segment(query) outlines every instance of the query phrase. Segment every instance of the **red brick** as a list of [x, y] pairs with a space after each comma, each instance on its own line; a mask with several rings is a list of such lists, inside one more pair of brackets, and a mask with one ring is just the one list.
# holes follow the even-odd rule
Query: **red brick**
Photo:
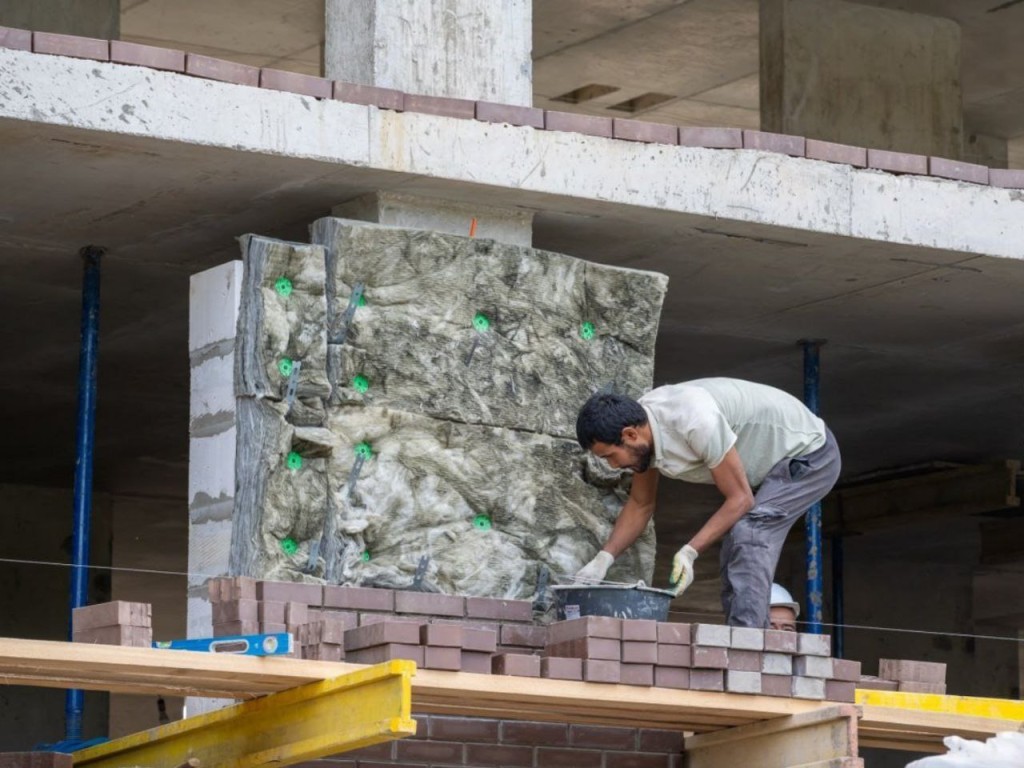
[[192, 53], [187, 53], [185, 69], [187, 74], [202, 78], [256, 87], [259, 83], [259, 68], [238, 63]]
[[690, 688], [690, 678], [691, 670], [683, 668], [671, 667], [655, 666], [654, 673], [654, 686], [686, 690]]
[[690, 645], [691, 641], [691, 625], [687, 623], [659, 622], [657, 625], [657, 641], [662, 644], [681, 645]]
[[545, 114], [545, 129], [551, 131], [562, 131], [611, 138], [613, 134], [611, 118], [549, 110]]
[[19, 29], [0, 26], [0, 48], [3, 48], [28, 51], [32, 51], [32, 33], [28, 30]]
[[[358, 613], [358, 626], [366, 626], [387, 621], [391, 621], [395, 619], [394, 614], [374, 613]], [[404, 617], [411, 621], [416, 619], [409, 617]], [[423, 623], [421, 619], [418, 623]]]
[[805, 138], [801, 137], [753, 130], [743, 130], [743, 148], [748, 149], [754, 149], [785, 154], [796, 157], [803, 157], [805, 153]]
[[609, 617], [589, 616], [577, 619], [557, 622], [550, 625], [548, 629], [548, 642], [553, 643], [587, 637], [614, 639], [619, 640], [622, 636], [621, 619]]
[[670, 756], [662, 754], [624, 753], [608, 753], [605, 760], [605, 768], [669, 768], [670, 762]]
[[151, 627], [151, 605], [147, 603], [120, 601], [112, 601], [75, 608], [72, 612], [72, 623], [73, 631], [80, 631], [104, 627], [121, 626]]
[[677, 126], [630, 119], [613, 118], [613, 138], [641, 142], [677, 145], [679, 130]]
[[110, 56], [108, 40], [104, 40], [70, 35], [42, 32], [33, 32], [33, 44], [32, 49], [35, 53], [56, 55], [102, 61], [108, 61]]
[[332, 97], [333, 89], [332, 81], [324, 78], [298, 73], [268, 68], [262, 68], [260, 74], [260, 79], [259, 83], [261, 88], [294, 93], [322, 99], [328, 99]]
[[658, 660], [658, 647], [656, 642], [649, 642], [623, 641], [621, 644], [621, 661], [625, 663], [644, 664], [655, 664]]
[[[239, 621], [249, 622], [265, 620], [262, 615], [263, 605], [254, 600], [245, 599], [212, 603], [212, 622], [216, 624]], [[281, 607], [280, 620], [283, 625], [284, 612], [282, 603], [275, 603]]]
[[[289, 602], [285, 604], [284, 619], [285, 623], [294, 626], [306, 624], [309, 620], [309, 610], [307, 604], [296, 602]], [[348, 614], [354, 622], [355, 616], [354, 614]], [[350, 626], [356, 626], [354, 623]]]
[[612, 661], [592, 659], [583, 659], [583, 679], [588, 682], [615, 683], [619, 683], [621, 678], [620, 662], [616, 661]]
[[692, 646], [692, 667], [700, 669], [724, 669], [728, 667], [728, 660], [729, 654], [727, 649], [716, 647]]
[[272, 634], [283, 633], [287, 631], [287, 626], [285, 623], [267, 622], [259, 622], [259, 633]]
[[394, 756], [394, 748], [395, 742], [387, 742], [345, 752], [345, 757], [359, 760], [361, 761], [365, 759], [374, 760], [391, 760]]
[[508, 646], [536, 648], [543, 648], [548, 641], [549, 635], [548, 628], [543, 626], [504, 624], [500, 630], [500, 644]]
[[465, 650], [491, 653], [495, 652], [497, 644], [497, 632], [483, 629], [477, 629], [469, 627], [463, 627], [462, 631], [463, 637], [463, 642], [462, 646]]
[[220, 637], [258, 634], [260, 631], [260, 625], [258, 621], [233, 621], [235, 622], [217, 623], [213, 623], [213, 633], [214, 637]]
[[526, 746], [484, 745], [471, 744], [466, 746], [466, 764], [473, 766], [502, 766], [506, 768], [533, 768], [533, 748]]
[[798, 633], [779, 630], [765, 630], [765, 651], [770, 652], [796, 654], [798, 649]]
[[74, 760], [71, 754], [52, 752], [32, 751], [34, 752], [0, 753], [0, 768], [72, 768]]
[[891, 691], [896, 691], [898, 687], [898, 683], [894, 681], [885, 680], [879, 677], [862, 675], [857, 683], [857, 687], [865, 689]]
[[430, 721], [429, 734], [431, 739], [445, 740], [463, 742], [498, 743], [499, 721], [490, 719], [433, 716]]
[[946, 692], [946, 683], [931, 683], [912, 681], [899, 681], [897, 690], [901, 692], [935, 694], [944, 695]]
[[756, 651], [730, 649], [728, 652], [728, 668], [733, 671], [762, 672], [762, 667], [763, 653]]
[[740, 129], [729, 128], [679, 127], [679, 144], [683, 146], [707, 148], [734, 149], [743, 147], [743, 135]]
[[502, 723], [501, 730], [501, 742], [507, 744], [558, 746], [569, 745], [568, 726], [564, 724], [526, 721], [507, 721]]
[[993, 168], [989, 170], [989, 182], [991, 186], [1000, 188], [1017, 189], [1024, 189], [1024, 170], [1019, 170], [997, 169]]
[[395, 603], [395, 612], [401, 614], [420, 614], [434, 616], [442, 616], [463, 617], [465, 613], [465, 601], [462, 596], [410, 591], [398, 591], [394, 593]]
[[690, 672], [690, 688], [693, 690], [716, 691], [724, 691], [724, 670], [718, 669], [692, 669]]
[[460, 648], [454, 647], [428, 646], [423, 648], [424, 657], [423, 666], [428, 669], [458, 671], [461, 669], [462, 661], [462, 652]]
[[346, 660], [352, 663], [363, 664], [378, 664], [392, 660], [401, 659], [414, 661], [419, 667], [424, 665], [424, 648], [418, 645], [396, 644], [385, 644], [357, 650], [346, 649], [345, 654]]
[[902, 659], [879, 659], [879, 676], [887, 680], [910, 681], [928, 683], [944, 683], [946, 674], [946, 663], [941, 663]]
[[357, 650], [392, 643], [396, 643], [416, 645], [420, 644], [420, 623], [411, 621], [396, 621], [392, 620], [347, 630], [344, 635], [344, 643], [347, 651]]
[[403, 111], [404, 107], [405, 96], [403, 92], [393, 89], [334, 81], [333, 98], [343, 102], [370, 106], [397, 111]]
[[621, 663], [620, 668], [620, 681], [622, 684], [643, 686], [650, 686], [654, 685], [654, 664]]
[[583, 637], [575, 640], [547, 644], [544, 655], [575, 658], [617, 661], [621, 660], [621, 641], [604, 638]]
[[470, 618], [491, 619], [498, 621], [514, 621], [533, 622], [533, 611], [532, 602], [527, 600], [511, 600], [492, 598], [466, 597], [466, 616]]
[[546, 747], [542, 747], [537, 750], [535, 768], [602, 768], [603, 762], [603, 753], [599, 751], [572, 749], [562, 749]]
[[690, 646], [678, 645], [667, 645], [659, 643], [657, 653], [657, 664], [661, 666], [682, 667], [688, 668], [692, 666], [692, 650]]
[[212, 602], [243, 599], [256, 599], [256, 580], [250, 577], [223, 577], [212, 579], [208, 583], [210, 598]]
[[577, 724], [570, 726], [570, 745], [578, 747], [587, 747], [611, 750], [635, 750], [637, 741], [637, 731], [633, 728], [615, 727]]
[[463, 650], [461, 653], [461, 671], [479, 674], [490, 674], [492, 667], [492, 653], [475, 651]]
[[867, 152], [866, 148], [807, 138], [804, 156], [811, 159], [863, 168], [867, 163]]
[[932, 156], [929, 160], [929, 174], [934, 177], [939, 177], [983, 185], [989, 185], [989, 170], [987, 166], [951, 160], [944, 158]]
[[792, 676], [788, 675], [783, 675], [763, 674], [761, 679], [762, 681], [762, 694], [779, 697], [784, 697], [788, 698], [792, 696]]
[[624, 641], [657, 642], [658, 638], [658, 626], [657, 622], [650, 620], [624, 619], [621, 623], [621, 639]]
[[463, 627], [456, 625], [428, 624], [420, 627], [420, 642], [425, 645], [432, 646], [441, 646], [459, 648], [463, 647]]
[[135, 627], [124, 625], [113, 626], [101, 627], [73, 632], [72, 640], [77, 643], [115, 645], [133, 647], [151, 647], [153, 640], [152, 627]]
[[833, 658], [833, 679], [840, 681], [851, 682], [855, 683], [860, 679], [862, 666], [861, 662], [852, 660]]
[[555, 657], [543, 657], [541, 660], [541, 676], [545, 678], [568, 680], [582, 680], [582, 660], [577, 658]]
[[117, 40], [110, 40], [110, 60], [116, 63], [140, 66], [155, 69], [183, 73], [185, 69], [185, 53], [180, 50], [151, 46]]
[[259, 581], [256, 585], [257, 600], [266, 601], [293, 602], [304, 603], [308, 605], [321, 605], [323, 594], [322, 586], [318, 584], [309, 584], [297, 582]]
[[[345, 632], [355, 629], [354, 622], [354, 613], [330, 612], [324, 611], [315, 625], [319, 641], [345, 645]], [[403, 640], [395, 642], [406, 642]]]
[[475, 119], [476, 105], [474, 101], [465, 99], [414, 94], [405, 94], [404, 101], [404, 108], [405, 112], [411, 112], [467, 119]]
[[500, 675], [510, 675], [528, 677], [540, 677], [541, 669], [541, 658], [535, 655], [525, 654], [506, 653], [495, 655], [492, 660], [492, 673]]
[[[287, 603], [280, 601], [261, 601], [245, 601], [257, 606], [255, 619], [262, 622], [286, 623], [286, 607]], [[236, 605], [244, 601], [237, 601], [232, 603], [223, 603], [222, 605], [226, 607]], [[218, 614], [218, 606], [214, 605], [213, 610], [215, 618]], [[236, 620], [240, 617], [235, 616], [226, 620]], [[245, 618], [251, 620], [247, 615]]]
[[[325, 643], [319, 643], [314, 645], [306, 646], [303, 651], [303, 658], [324, 661], [332, 661], [336, 662], [346, 660], [346, 655], [343, 646], [335, 644]], [[367, 661], [356, 661], [349, 659], [355, 663], [372, 663]]]
[[895, 173], [903, 173], [927, 175], [928, 171], [928, 156], [873, 149], [868, 149], [867, 155], [868, 167]]
[[323, 588], [322, 605], [327, 608], [337, 608], [358, 611], [378, 611], [390, 613], [394, 611], [394, 592], [388, 589], [361, 587], [350, 587], [327, 585]]
[[829, 701], [854, 703], [855, 699], [855, 695], [856, 683], [836, 680], [827, 680], [826, 685], [825, 698]]
[[681, 732], [668, 730], [641, 729], [639, 733], [639, 749], [643, 752], [650, 752], [681, 753], [683, 748], [683, 737]]
[[495, 123], [505, 123], [515, 126], [527, 126], [540, 129], [544, 129], [544, 113], [542, 109], [493, 103], [489, 102], [477, 101], [476, 106], [476, 119], [481, 121]]
[[421, 761], [428, 763], [463, 764], [465, 748], [463, 744], [454, 742], [413, 740], [398, 740], [396, 747], [396, 762]]

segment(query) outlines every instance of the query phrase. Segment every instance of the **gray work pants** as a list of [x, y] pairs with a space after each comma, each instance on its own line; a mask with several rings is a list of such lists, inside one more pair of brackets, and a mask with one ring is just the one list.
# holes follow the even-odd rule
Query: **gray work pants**
[[720, 559], [720, 571], [723, 588], [722, 602], [728, 624], [732, 626], [766, 628], [769, 623], [769, 605], [771, 584], [785, 539], [792, 525], [803, 516], [810, 506], [823, 498], [834, 485], [840, 473], [841, 458], [834, 436], [827, 429], [827, 441], [823, 447], [807, 455], [781, 461], [772, 468], [755, 494], [755, 506], [737, 522], [723, 540]]

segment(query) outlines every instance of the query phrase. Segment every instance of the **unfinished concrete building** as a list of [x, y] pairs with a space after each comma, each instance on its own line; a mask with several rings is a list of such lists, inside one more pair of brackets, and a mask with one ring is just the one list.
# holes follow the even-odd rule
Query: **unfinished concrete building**
[[[947, 663], [949, 694], [1019, 700], [1023, 666], [1024, 524], [1020, 512], [1024, 241], [1024, 3], [1005, 2], [745, 0], [349, 2], [343, 1], [13, 0], [0, 5], [0, 252], [7, 355], [2, 363], [8, 431], [0, 486], [2, 509], [0, 637], [59, 640], [67, 635], [70, 564], [84, 538], [71, 532], [83, 502], [73, 483], [93, 468], [87, 599], [151, 602], [156, 638], [203, 637], [210, 620], [207, 581], [231, 574], [232, 516], [238, 491], [233, 368], [195, 369], [233, 349], [242, 289], [238, 238], [248, 235], [309, 244], [311, 223], [329, 217], [554, 252], [602, 266], [668, 275], [654, 353], [653, 385], [718, 375], [750, 379], [814, 397], [843, 449], [843, 479], [823, 504], [823, 544], [816, 562], [822, 627], [838, 644], [834, 652], [874, 672], [881, 657]], [[583, 725], [522, 722], [513, 764], [676, 765], [682, 737], [638, 726]], [[42, 687], [1, 687], [0, 751], [26, 750], [61, 738], [64, 693]], [[655, 521], [655, 585], [665, 585], [672, 556], [714, 508], [715, 489], [664, 481]], [[86, 693], [84, 731], [93, 735], [134, 733], [182, 715], [179, 699]], [[439, 742], [461, 745], [456, 756], [409, 757], [390, 746], [363, 759], [400, 765], [490, 765], [472, 746], [504, 732], [505, 720], [439, 719]], [[76, 455], [76, 410], [83, 290], [99, 313], [95, 443]], [[677, 620], [713, 623], [721, 619], [716, 555], [701, 556], [696, 583], [671, 606]], [[801, 525], [791, 535], [775, 578], [808, 606], [806, 545]], [[868, 766], [905, 765], [907, 753], [864, 749]], [[563, 734], [567, 753], [546, 763], [540, 745]]]

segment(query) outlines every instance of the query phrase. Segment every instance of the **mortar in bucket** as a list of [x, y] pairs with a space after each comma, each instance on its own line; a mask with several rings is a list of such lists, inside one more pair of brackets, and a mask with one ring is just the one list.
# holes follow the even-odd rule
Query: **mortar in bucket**
[[675, 595], [672, 591], [650, 588], [641, 581], [633, 584], [575, 585], [551, 585], [556, 598], [556, 619], [561, 620], [578, 618], [584, 616], [606, 616], [630, 619], [647, 619], [667, 622], [669, 606]]

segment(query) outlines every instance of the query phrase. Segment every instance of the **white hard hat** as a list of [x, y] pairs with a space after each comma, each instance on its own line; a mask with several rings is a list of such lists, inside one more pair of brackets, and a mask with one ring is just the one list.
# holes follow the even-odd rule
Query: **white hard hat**
[[794, 612], [797, 618], [800, 614], [800, 605], [794, 601], [791, 595], [785, 588], [778, 584], [774, 583], [771, 585], [770, 602], [770, 607], [778, 606], [791, 608]]

